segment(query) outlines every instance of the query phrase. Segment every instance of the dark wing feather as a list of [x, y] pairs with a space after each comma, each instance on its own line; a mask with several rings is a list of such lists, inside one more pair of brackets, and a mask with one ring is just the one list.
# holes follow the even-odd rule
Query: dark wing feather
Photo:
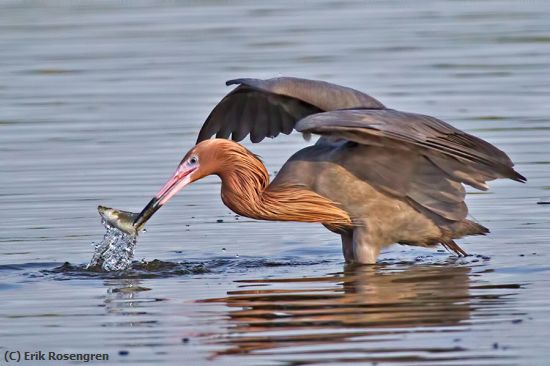
[[458, 181], [444, 172], [419, 151], [403, 149], [392, 146], [381, 146], [359, 145], [354, 147], [349, 145], [342, 145], [333, 156], [334, 162], [341, 165], [360, 179], [381, 191], [405, 200], [429, 216], [439, 224], [444, 224], [446, 220], [459, 221], [465, 218], [467, 214], [467, 208], [464, 202], [465, 194], [464, 186]]
[[348, 110], [322, 113], [307, 117], [297, 123], [296, 128], [298, 132], [321, 134], [325, 143], [339, 139], [350, 141], [339, 149], [339, 153], [333, 156], [334, 162], [340, 164], [356, 176], [382, 191], [399, 197], [405, 200], [439, 224], [444, 226], [465, 219], [468, 211], [464, 201], [465, 196], [464, 183], [483, 190], [487, 189], [486, 182], [497, 178], [509, 178], [519, 181], [525, 181], [524, 177], [514, 171], [513, 164], [506, 154], [487, 142], [468, 134], [432, 117], [390, 110]]
[[207, 139], [214, 135], [220, 138], [231, 138], [236, 141], [240, 141], [250, 133], [252, 142], [258, 142], [267, 137], [275, 137], [281, 133], [287, 134], [291, 133], [297, 121], [309, 115], [325, 111], [353, 108], [385, 108], [380, 102], [366, 94], [353, 89], [321, 81], [284, 77], [265, 80], [255, 79], [237, 79], [228, 81], [227, 85], [238, 84], [240, 85], [224, 97], [215, 107], [207, 118], [198, 135], [197, 143]]
[[324, 111], [328, 111], [341, 109], [362, 108], [369, 108], [376, 109], [385, 108], [383, 104], [374, 98], [360, 91], [347, 87], [323, 81], [298, 78], [288, 77], [281, 77], [264, 80], [260, 79], [245, 78], [230, 80], [225, 83], [228, 85], [236, 84], [245, 85], [256, 90], [276, 95], [286, 96], [295, 99], [300, 100], [308, 104], [315, 106]]
[[395, 146], [397, 142], [402, 148], [420, 151], [437, 166], [455, 179], [480, 189], [486, 189], [485, 181], [500, 178], [509, 178], [522, 182], [527, 179], [514, 170], [512, 162], [505, 153], [483, 140], [459, 130], [444, 122], [433, 117], [387, 109], [382, 110], [349, 110], [326, 112], [307, 117], [298, 122], [295, 128], [300, 132], [340, 137], [361, 144]]

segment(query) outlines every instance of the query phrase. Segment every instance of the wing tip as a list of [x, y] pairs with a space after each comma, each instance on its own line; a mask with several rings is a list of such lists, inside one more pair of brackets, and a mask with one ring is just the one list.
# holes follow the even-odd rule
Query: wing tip
[[519, 173], [517, 171], [513, 170], [514, 174], [512, 178], [511, 179], [515, 181], [517, 181], [521, 183], [525, 183], [527, 182], [527, 178]]
[[239, 79], [235, 79], [227, 80], [225, 84], [226, 84], [226, 86], [242, 84], [246, 84], [247, 79], [248, 80], [252, 80], [249, 78], [237, 78]]
[[200, 133], [199, 134], [196, 140], [195, 145], [199, 144], [201, 142], [210, 138], [211, 137], [207, 137]]

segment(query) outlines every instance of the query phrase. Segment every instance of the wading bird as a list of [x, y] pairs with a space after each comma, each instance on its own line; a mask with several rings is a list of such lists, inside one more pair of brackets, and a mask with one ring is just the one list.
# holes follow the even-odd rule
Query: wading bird
[[[341, 236], [343, 254], [347, 262], [374, 264], [381, 249], [394, 243], [427, 247], [440, 244], [460, 255], [466, 254], [453, 240], [468, 235], [485, 235], [489, 229], [466, 218], [468, 212], [463, 184], [482, 190], [488, 190], [486, 182], [499, 178], [508, 178], [521, 182], [527, 180], [513, 169], [513, 164], [506, 154], [487, 142], [433, 117], [388, 109], [377, 100], [357, 90], [325, 82], [286, 77], [265, 80], [241, 79], [228, 81], [227, 85], [239, 85], [216, 105], [200, 130], [196, 145], [185, 156], [170, 179], [137, 217], [134, 225], [138, 228], [183, 187], [208, 175], [217, 174], [221, 179], [221, 197], [225, 205], [238, 214], [255, 219], [281, 221], [317, 222]], [[322, 136], [316, 143], [297, 152], [287, 161], [270, 184], [268, 172], [259, 158], [237, 142], [249, 135], [252, 142], [259, 142], [266, 137], [275, 137], [281, 133], [288, 134], [294, 130], [308, 135], [315, 134]]]

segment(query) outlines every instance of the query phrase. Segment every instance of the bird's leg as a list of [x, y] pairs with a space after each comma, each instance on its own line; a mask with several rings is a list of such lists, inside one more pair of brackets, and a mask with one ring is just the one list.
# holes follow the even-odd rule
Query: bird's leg
[[354, 227], [353, 234], [353, 262], [361, 264], [375, 264], [381, 249], [380, 245], [377, 244], [372, 235], [369, 231], [365, 222], [365, 224]]
[[346, 263], [350, 263], [354, 262], [353, 241], [353, 233], [351, 232], [346, 232], [341, 234], [342, 245], [342, 249], [345, 260]]

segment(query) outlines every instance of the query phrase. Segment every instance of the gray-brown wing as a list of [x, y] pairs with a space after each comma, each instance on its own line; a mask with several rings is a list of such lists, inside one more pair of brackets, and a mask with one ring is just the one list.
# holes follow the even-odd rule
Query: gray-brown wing
[[265, 80], [255, 79], [238, 79], [227, 81], [227, 85], [239, 84], [240, 85], [224, 97], [215, 107], [207, 118], [200, 131], [197, 139], [197, 143], [215, 135], [219, 138], [231, 138], [236, 141], [240, 141], [250, 134], [251, 142], [259, 142], [266, 137], [276, 137], [279, 133], [290, 134], [298, 120], [310, 115], [331, 110], [355, 108], [384, 108], [383, 104], [368, 95], [353, 89], [342, 86], [321, 81], [286, 77]]
[[483, 190], [487, 189], [485, 182], [498, 178], [508, 178], [522, 182], [527, 180], [513, 169], [514, 165], [506, 154], [488, 142], [459, 130], [448, 124], [433, 117], [387, 109], [382, 110], [350, 110], [326, 112], [307, 117], [298, 122], [295, 128], [301, 132], [332, 136], [341, 138], [361, 144], [392, 147], [420, 152], [429, 159], [435, 165], [457, 180]]
[[[363, 211], [364, 206], [355, 189], [362, 191], [360, 181], [365, 182], [378, 190], [391, 196], [400, 198], [439, 224], [445, 226], [451, 221], [461, 221], [467, 216], [467, 208], [464, 202], [465, 190], [462, 184], [435, 165], [419, 151], [398, 143], [379, 144], [369, 145], [333, 140], [328, 143], [317, 144], [298, 151], [281, 170], [272, 183], [274, 185], [290, 185], [298, 183], [307, 185], [326, 194], [332, 199], [331, 194], [343, 205], [356, 217], [381, 214], [376, 212]], [[345, 178], [340, 182], [331, 178], [332, 174], [328, 172], [327, 179], [323, 179], [323, 167], [329, 167], [323, 163], [331, 163], [340, 165], [357, 178], [357, 183]], [[311, 162], [314, 164], [294, 164], [295, 161]], [[391, 222], [391, 218], [379, 218]]]
[[302, 119], [295, 127], [301, 132], [318, 134], [351, 141], [337, 149], [333, 156], [334, 162], [341, 165], [358, 177], [380, 190], [407, 200], [416, 208], [429, 215], [435, 220], [439, 219], [455, 221], [462, 221], [467, 216], [467, 208], [464, 202], [465, 191], [462, 183], [484, 190], [488, 189], [486, 181], [504, 177], [525, 182], [525, 177], [514, 171], [513, 164], [506, 154], [487, 142], [468, 134], [432, 117], [390, 110], [349, 110], [323, 113]]
[[333, 155], [337, 163], [341, 165], [360, 179], [367, 182], [377, 189], [403, 199], [430, 216], [436, 223], [441, 224], [446, 220], [461, 221], [466, 217], [468, 211], [464, 202], [465, 194], [465, 189], [459, 180], [443, 171], [421, 152], [404, 149], [399, 147], [362, 145], [352, 146], [348, 145], [339, 148], [337, 153]]

